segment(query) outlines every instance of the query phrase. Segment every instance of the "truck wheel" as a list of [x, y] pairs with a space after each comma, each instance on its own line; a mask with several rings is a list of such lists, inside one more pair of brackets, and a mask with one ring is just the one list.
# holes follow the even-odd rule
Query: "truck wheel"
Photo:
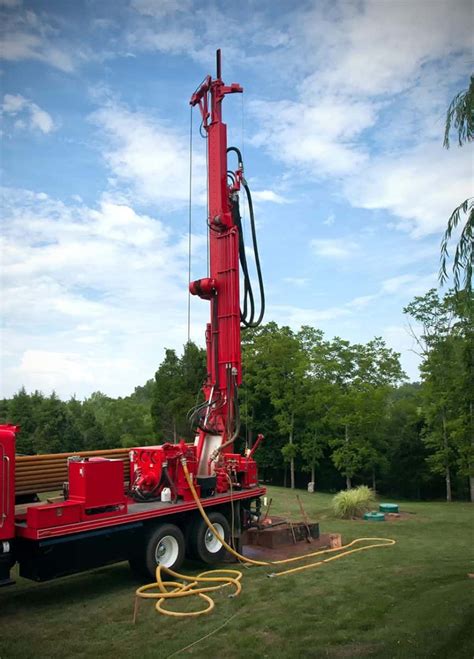
[[157, 566], [160, 564], [173, 570], [178, 570], [182, 563], [184, 558], [185, 548], [185, 541], [182, 531], [175, 525], [165, 523], [153, 528], [145, 540], [144, 552], [141, 557], [137, 556], [130, 559], [130, 565], [133, 571], [136, 575], [154, 580]]
[[[189, 542], [190, 553], [199, 560], [207, 564], [214, 564], [222, 561], [226, 553], [226, 549], [210, 530], [203, 519], [199, 517], [196, 521], [188, 538]], [[230, 526], [228, 521], [224, 515], [218, 512], [210, 512], [208, 516], [216, 530], [224, 539], [228, 544], [230, 539]]]

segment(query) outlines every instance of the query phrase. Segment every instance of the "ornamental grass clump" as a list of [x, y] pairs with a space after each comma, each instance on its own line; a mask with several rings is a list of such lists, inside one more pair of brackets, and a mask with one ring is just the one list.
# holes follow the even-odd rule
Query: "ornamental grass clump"
[[333, 499], [332, 503], [333, 511], [336, 517], [345, 519], [358, 518], [362, 517], [364, 513], [374, 509], [376, 505], [376, 499], [373, 490], [366, 486], [361, 486], [348, 490], [340, 491]]

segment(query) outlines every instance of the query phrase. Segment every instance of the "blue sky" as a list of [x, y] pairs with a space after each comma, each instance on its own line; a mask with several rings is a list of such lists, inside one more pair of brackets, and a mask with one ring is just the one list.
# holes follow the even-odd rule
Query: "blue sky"
[[[454, 94], [467, 86], [472, 69], [472, 4], [461, 0], [262, 2], [227, 3], [184, 0], [23, 0], [0, 0], [3, 29], [0, 74], [2, 114], [2, 395], [10, 396], [21, 386], [81, 398], [99, 390], [113, 396], [126, 395], [153, 375], [168, 346], [180, 351], [187, 337], [187, 250], [190, 95], [207, 73], [214, 73], [216, 48], [222, 48], [224, 81], [241, 83], [245, 94], [227, 97], [223, 106], [231, 143], [244, 150], [247, 176], [254, 194], [267, 298], [266, 319], [298, 328], [304, 323], [321, 328], [329, 338], [336, 335], [359, 342], [381, 335], [400, 355], [410, 379], [417, 379], [417, 360], [402, 309], [413, 297], [436, 285], [440, 236], [450, 213], [472, 190], [472, 152], [467, 148], [442, 149], [445, 110]], [[199, 117], [194, 113], [192, 279], [206, 273], [205, 202], [205, 142], [198, 136]], [[208, 306], [200, 300], [191, 301], [191, 338], [202, 345]]]

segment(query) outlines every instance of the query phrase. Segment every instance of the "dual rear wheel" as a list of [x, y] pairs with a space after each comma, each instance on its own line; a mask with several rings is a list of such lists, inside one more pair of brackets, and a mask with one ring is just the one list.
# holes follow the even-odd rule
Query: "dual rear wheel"
[[[215, 536], [204, 521], [201, 516], [196, 517], [187, 534], [187, 552], [189, 557], [209, 565], [222, 561], [226, 553], [226, 549], [222, 544]], [[230, 539], [230, 526], [225, 516], [218, 512], [212, 512], [207, 516], [218, 533], [228, 544]]]
[[[169, 523], [162, 523], [150, 529], [146, 536], [142, 551], [130, 559], [131, 569], [142, 577], [154, 579], [158, 563], [174, 571], [179, 570], [185, 556], [198, 560], [208, 565], [219, 563], [225, 557], [226, 549], [209, 529], [204, 521], [200, 516], [196, 516], [186, 531], [186, 537], [177, 525]], [[211, 512], [208, 516], [219, 535], [228, 543], [230, 538], [230, 526], [225, 516], [218, 512]]]

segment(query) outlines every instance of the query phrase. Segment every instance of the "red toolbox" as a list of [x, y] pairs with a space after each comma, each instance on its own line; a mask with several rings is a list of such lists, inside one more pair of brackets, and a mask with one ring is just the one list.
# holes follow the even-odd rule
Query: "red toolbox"
[[80, 504], [75, 502], [67, 501], [55, 504], [34, 505], [27, 508], [26, 518], [27, 526], [32, 529], [36, 530], [77, 523], [81, 521], [81, 508]]

